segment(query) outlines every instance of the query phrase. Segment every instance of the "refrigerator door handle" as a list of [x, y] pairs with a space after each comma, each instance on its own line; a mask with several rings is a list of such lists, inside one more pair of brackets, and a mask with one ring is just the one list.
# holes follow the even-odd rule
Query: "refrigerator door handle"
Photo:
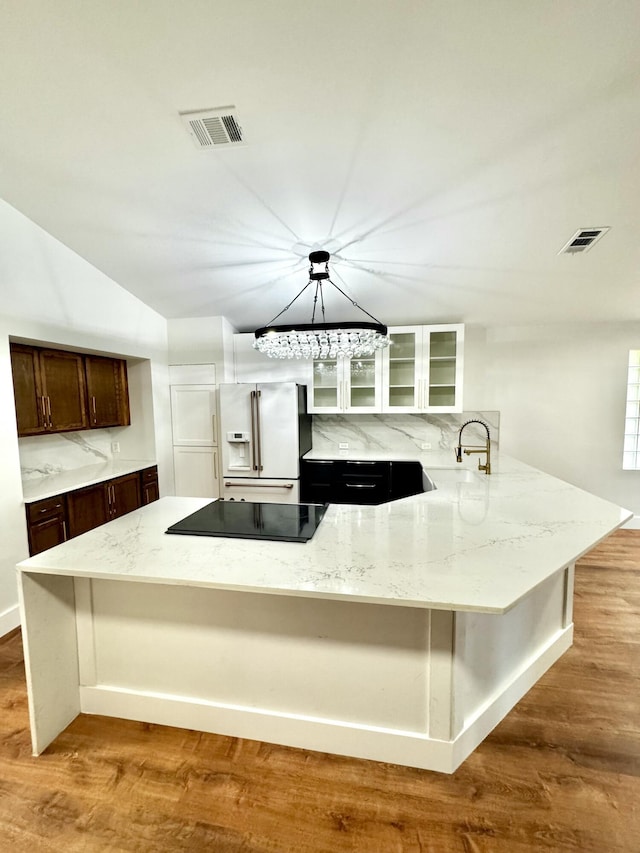
[[251, 444], [252, 468], [254, 471], [258, 469], [256, 453], [256, 433], [255, 429], [256, 419], [255, 413], [256, 405], [256, 391], [252, 390], [250, 393], [251, 413]]
[[294, 488], [294, 483], [290, 482], [281, 484], [257, 483], [238, 483], [224, 482], [224, 488], [239, 488], [248, 489], [246, 488], [254, 489], [258, 488], [263, 489], [285, 489], [290, 490]]
[[257, 447], [257, 465], [258, 471], [263, 471], [262, 458], [262, 447], [261, 424], [261, 417], [260, 406], [261, 390], [256, 390], [256, 425]]

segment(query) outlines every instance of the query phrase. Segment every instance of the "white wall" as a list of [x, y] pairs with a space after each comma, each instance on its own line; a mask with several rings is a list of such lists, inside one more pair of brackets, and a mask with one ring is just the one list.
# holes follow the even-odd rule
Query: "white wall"
[[640, 324], [636, 323], [517, 326], [483, 329], [467, 326], [465, 349], [465, 408], [499, 409], [501, 420], [501, 448], [504, 452], [562, 479], [640, 514], [640, 471], [622, 471], [622, 455], [628, 357], [629, 349], [640, 348]]
[[168, 336], [168, 361], [170, 365], [187, 364], [216, 364], [216, 383], [236, 381], [233, 353], [233, 338], [235, 330], [225, 318], [220, 316], [196, 318], [174, 319], [167, 320]]
[[[111, 353], [128, 358], [132, 373], [133, 396], [142, 396], [139, 408], [142, 422], [133, 431], [135, 447], [156, 454], [162, 491], [170, 493], [174, 488], [171, 462], [166, 320], [4, 202], [0, 201], [0, 429], [0, 516], [2, 523], [0, 550], [0, 636], [17, 624], [17, 596], [14, 565], [28, 555], [9, 351], [9, 336], [86, 350]], [[143, 387], [151, 385], [151, 395], [144, 396]]]

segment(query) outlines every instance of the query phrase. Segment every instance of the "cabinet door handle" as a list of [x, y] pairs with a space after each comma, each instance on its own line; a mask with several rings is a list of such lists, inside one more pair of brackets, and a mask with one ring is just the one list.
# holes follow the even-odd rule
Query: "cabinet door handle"
[[91, 400], [92, 400], [92, 404], [93, 420], [94, 424], [97, 423], [96, 406], [96, 397], [92, 395]]
[[47, 403], [48, 423], [49, 427], [52, 427], [52, 419], [51, 408], [50, 397], [48, 396], [46, 397]]
[[43, 422], [43, 426], [46, 427], [48, 426], [47, 417], [45, 396], [41, 396], [41, 405]]
[[376, 488], [376, 484], [355, 484], [347, 483], [344, 485], [348, 488], [359, 489], [371, 489]]
[[63, 520], [63, 541], [67, 541], [68, 539], [67, 529], [67, 525], [65, 520]]

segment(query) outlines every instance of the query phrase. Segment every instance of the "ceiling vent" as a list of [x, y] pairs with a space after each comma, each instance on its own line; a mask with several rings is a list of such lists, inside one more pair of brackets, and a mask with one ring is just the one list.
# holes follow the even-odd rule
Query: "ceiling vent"
[[244, 141], [242, 129], [238, 121], [235, 107], [230, 106], [202, 111], [180, 113], [181, 118], [187, 128], [195, 146], [201, 150], [243, 145]]
[[587, 252], [611, 227], [600, 227], [596, 228], [582, 229], [576, 232], [570, 240], [563, 247], [558, 254], [574, 254]]

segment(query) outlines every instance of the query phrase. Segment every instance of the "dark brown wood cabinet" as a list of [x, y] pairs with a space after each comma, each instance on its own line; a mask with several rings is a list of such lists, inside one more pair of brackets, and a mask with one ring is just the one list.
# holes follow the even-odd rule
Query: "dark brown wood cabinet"
[[86, 355], [85, 362], [89, 415], [90, 424], [92, 428], [101, 428], [115, 426], [130, 425], [129, 403], [126, 364], [123, 360], [98, 356]]
[[157, 466], [152, 466], [140, 472], [142, 499], [142, 505], [146, 505], [159, 499], [159, 487]]
[[46, 405], [41, 389], [38, 353], [34, 348], [17, 345], [11, 345], [10, 349], [18, 432], [19, 436], [35, 435], [45, 431]]
[[46, 409], [47, 419], [46, 430], [50, 432], [73, 431], [87, 428], [88, 422], [86, 404], [86, 390], [83, 357], [76, 353], [54, 350], [40, 350], [39, 355], [42, 392], [46, 400]]
[[68, 537], [66, 509], [66, 503], [64, 494], [41, 500], [27, 505], [27, 524], [30, 556], [32, 556], [66, 541]]
[[107, 491], [107, 498], [109, 515], [109, 519], [117, 518], [134, 510], [141, 506], [141, 497], [140, 474], [138, 471], [112, 480], [105, 484]]
[[22, 345], [11, 345], [11, 356], [18, 429], [19, 436], [86, 429], [89, 425], [87, 417], [85, 375], [82, 355], [65, 351], [41, 349]]
[[103, 482], [67, 493], [68, 526], [70, 539], [107, 522], [110, 518], [106, 484]]
[[40, 434], [130, 425], [130, 414], [126, 364], [125, 360], [12, 343], [10, 347], [18, 432], [19, 437]]

